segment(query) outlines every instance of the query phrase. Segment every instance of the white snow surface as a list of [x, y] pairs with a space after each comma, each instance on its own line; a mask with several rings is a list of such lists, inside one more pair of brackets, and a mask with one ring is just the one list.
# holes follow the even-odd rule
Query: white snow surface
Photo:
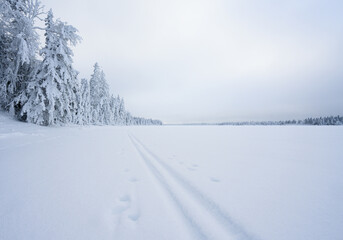
[[343, 234], [343, 128], [338, 126], [135, 126], [128, 127], [96, 126], [42, 127], [16, 121], [1, 112], [0, 119], [0, 240], [31, 239], [43, 240], [92, 239], [147, 239], [151, 240], [176, 239], [300, 240], [340, 240]]

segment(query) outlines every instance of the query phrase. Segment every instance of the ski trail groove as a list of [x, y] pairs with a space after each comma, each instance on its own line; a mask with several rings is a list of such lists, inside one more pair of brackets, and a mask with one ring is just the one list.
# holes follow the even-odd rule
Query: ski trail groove
[[133, 135], [129, 137], [132, 138], [153, 158], [186, 190], [194, 199], [202, 205], [204, 209], [208, 211], [210, 214], [214, 216], [218, 223], [222, 225], [228, 232], [235, 235], [235, 239], [244, 240], [261, 240], [261, 239], [248, 232], [245, 228], [233, 220], [231, 216], [227, 213], [217, 204], [207, 196], [200, 191], [187, 180], [176, 171], [163, 161], [155, 154], [148, 148], [138, 139]]
[[178, 209], [184, 217], [187, 222], [191, 228], [193, 232], [198, 238], [199, 239], [210, 239], [205, 234], [201, 228], [191, 216], [189, 215], [187, 210], [182, 203], [178, 197], [172, 189], [168, 183], [165, 178], [158, 170], [150, 161], [146, 155], [142, 152], [137, 143], [133, 140], [132, 136], [129, 135], [129, 137], [134, 146], [141, 157], [144, 161], [146, 165], [162, 186], [168, 193], [173, 201], [176, 205]]

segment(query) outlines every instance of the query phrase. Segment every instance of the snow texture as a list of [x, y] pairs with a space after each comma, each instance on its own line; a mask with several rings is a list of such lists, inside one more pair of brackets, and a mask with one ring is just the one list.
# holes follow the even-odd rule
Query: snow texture
[[181, 239], [302, 240], [340, 240], [342, 235], [343, 210], [342, 206], [343, 196], [343, 150], [340, 146], [343, 141], [343, 128], [339, 126], [239, 126], [102, 126], [44, 127], [15, 121], [8, 115], [0, 113], [0, 240], [27, 239], [74, 239], [152, 239]]

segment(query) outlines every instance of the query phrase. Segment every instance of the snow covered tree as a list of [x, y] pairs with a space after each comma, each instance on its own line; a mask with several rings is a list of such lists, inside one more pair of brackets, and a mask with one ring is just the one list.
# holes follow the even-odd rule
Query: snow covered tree
[[36, 74], [28, 85], [26, 93], [28, 100], [24, 105], [21, 113], [27, 120], [27, 121], [43, 125], [48, 125], [69, 123], [75, 121], [77, 112], [77, 101], [76, 96], [78, 88], [77, 81], [77, 73], [72, 66], [72, 51], [68, 45], [74, 45], [80, 41], [80, 37], [76, 34], [77, 30], [72, 26], [58, 20], [54, 22], [52, 11], [50, 10], [45, 20], [46, 29], [45, 30], [45, 46], [41, 51], [41, 55], [43, 60]]
[[79, 109], [78, 107], [79, 117], [77, 123], [86, 125], [90, 123], [91, 118], [91, 113], [90, 108], [91, 110], [90, 103], [90, 93], [89, 84], [87, 80], [86, 79], [82, 79], [81, 81], [81, 85], [79, 93]]
[[109, 103], [110, 111], [110, 124], [115, 125], [117, 121], [117, 114], [116, 116], [118, 106], [116, 98], [112, 95], [111, 95]]
[[90, 80], [90, 98], [91, 106], [92, 124], [111, 124], [111, 113], [110, 104], [109, 89], [108, 85], [106, 81], [104, 72], [100, 68], [97, 62], [94, 66], [94, 70]]
[[125, 116], [125, 125], [132, 125], [133, 124], [133, 120], [132, 115], [128, 112], [126, 112], [124, 118]]
[[112, 97], [112, 109], [113, 119], [113, 123], [117, 125], [120, 124], [119, 117], [119, 113], [120, 99], [119, 95], [116, 97]]
[[95, 63], [93, 73], [91, 76], [89, 84], [90, 86], [90, 96], [91, 116], [91, 123], [94, 124], [99, 124], [99, 116], [101, 107], [100, 104], [100, 97], [99, 99], [100, 92], [99, 88], [101, 75], [101, 70], [98, 64], [99, 63]]
[[126, 114], [124, 100], [123, 98], [120, 99], [118, 95], [119, 100], [118, 113], [118, 123], [121, 125], [126, 125]]
[[19, 113], [23, 104], [18, 96], [26, 89], [28, 79], [35, 67], [37, 61], [36, 56], [39, 44], [39, 36], [35, 30], [36, 28], [34, 25], [36, 21], [42, 13], [42, 7], [39, 1], [35, 0], [1, 0], [0, 3], [0, 104], [2, 108], [8, 110], [15, 115]]
[[[94, 70], [89, 83], [84, 78], [80, 86], [77, 80], [78, 73], [72, 67], [72, 51], [70, 47], [76, 45], [81, 39], [77, 34], [77, 30], [72, 26], [59, 20], [54, 21], [51, 9], [45, 19], [45, 28], [35, 26], [37, 20], [41, 20], [40, 14], [44, 14], [39, 0], [0, 0], [0, 108], [10, 112], [21, 120], [43, 125], [63, 124], [67, 123], [86, 124], [117, 124], [124, 125], [135, 124], [136, 120], [125, 109], [123, 98], [110, 96], [109, 89], [104, 73], [96, 63], [94, 66]], [[45, 47], [39, 51], [39, 36], [37, 30], [45, 30]]]
[[99, 84], [99, 90], [100, 108], [100, 112], [99, 116], [100, 118], [100, 122], [103, 124], [110, 124], [110, 113], [111, 115], [110, 107], [109, 103], [110, 103], [109, 91], [109, 87], [106, 81], [104, 72], [102, 70], [101, 72]]

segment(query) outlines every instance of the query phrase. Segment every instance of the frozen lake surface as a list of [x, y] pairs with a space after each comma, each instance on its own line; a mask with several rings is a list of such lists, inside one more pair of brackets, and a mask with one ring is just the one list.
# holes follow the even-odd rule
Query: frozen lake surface
[[29, 239], [47, 240], [86, 239], [157, 239], [199, 239], [278, 240], [342, 240], [343, 230], [343, 127], [327, 126], [152, 126], [120, 127], [100, 126], [94, 127], [42, 127], [14, 121], [2, 114], [0, 118], [0, 240]]

